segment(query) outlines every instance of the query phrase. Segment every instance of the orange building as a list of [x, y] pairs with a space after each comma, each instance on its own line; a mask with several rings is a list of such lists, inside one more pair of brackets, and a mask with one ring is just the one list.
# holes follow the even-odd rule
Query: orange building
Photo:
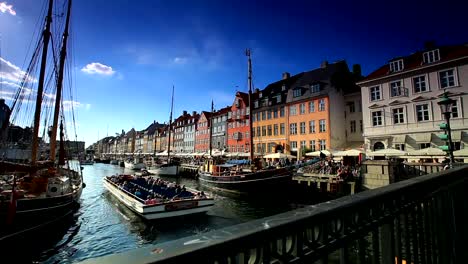
[[250, 152], [250, 143], [249, 110], [249, 94], [241, 92], [237, 92], [233, 105], [228, 113], [227, 122], [227, 133], [228, 137], [227, 142], [227, 147], [230, 152]]
[[285, 72], [282, 76], [281, 80], [270, 84], [264, 89], [261, 91], [256, 90], [255, 95], [256, 98], [253, 102], [252, 112], [253, 128], [252, 132], [255, 151], [257, 154], [262, 155], [270, 153], [284, 152], [288, 141], [288, 121], [286, 105], [286, 99], [289, 90], [304, 73], [301, 73], [291, 77], [289, 73]]
[[347, 140], [346, 101], [346, 94], [351, 91], [356, 87], [352, 80], [347, 64], [343, 61], [330, 64], [323, 62], [320, 68], [304, 73], [289, 91], [286, 102], [288, 111], [288, 130], [289, 134], [288, 143], [286, 149], [290, 151], [293, 155], [305, 149], [309, 151], [337, 149], [344, 148], [349, 144]]

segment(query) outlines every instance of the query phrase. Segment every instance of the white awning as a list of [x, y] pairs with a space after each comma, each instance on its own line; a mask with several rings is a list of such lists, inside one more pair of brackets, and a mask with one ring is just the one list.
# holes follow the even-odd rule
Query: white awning
[[430, 143], [431, 141], [431, 139], [432, 133], [419, 133], [421, 134], [417, 134], [413, 136], [412, 136], [417, 143]]
[[462, 137], [462, 131], [451, 131], [451, 137], [453, 142], [457, 142], [461, 141]]
[[406, 143], [406, 135], [396, 135], [394, 136], [393, 136], [392, 140], [393, 144], [402, 144]]

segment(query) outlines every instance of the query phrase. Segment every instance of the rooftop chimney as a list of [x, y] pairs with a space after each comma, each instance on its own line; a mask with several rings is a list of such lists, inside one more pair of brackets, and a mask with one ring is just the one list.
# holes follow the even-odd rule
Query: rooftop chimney
[[257, 87], [254, 92], [257, 93], [261, 92], [260, 91], [259, 87], [258, 89]]
[[321, 63], [321, 68], [327, 68], [328, 64], [328, 60], [327, 62], [326, 60]]
[[290, 73], [289, 72], [285, 72], [283, 73], [282, 74], [282, 79], [284, 80], [290, 78]]
[[195, 111], [194, 111], [192, 112], [192, 116], [194, 116], [198, 113]]
[[187, 116], [187, 111], [185, 109], [183, 112], [184, 117], [186, 114]]

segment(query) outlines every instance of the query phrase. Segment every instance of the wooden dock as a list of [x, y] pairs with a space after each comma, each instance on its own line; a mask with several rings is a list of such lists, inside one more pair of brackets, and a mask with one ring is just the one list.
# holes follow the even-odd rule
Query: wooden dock
[[185, 164], [181, 164], [179, 168], [179, 173], [181, 176], [192, 177], [197, 177], [199, 169], [201, 166], [202, 165]]
[[356, 182], [352, 181], [346, 182], [337, 175], [321, 174], [317, 174], [303, 173], [305, 174], [297, 175], [293, 176], [293, 180], [297, 181], [298, 185], [302, 182], [306, 182], [308, 186], [312, 185], [323, 192], [336, 193], [344, 192], [346, 184], [350, 186], [350, 194], [354, 194], [356, 190]]

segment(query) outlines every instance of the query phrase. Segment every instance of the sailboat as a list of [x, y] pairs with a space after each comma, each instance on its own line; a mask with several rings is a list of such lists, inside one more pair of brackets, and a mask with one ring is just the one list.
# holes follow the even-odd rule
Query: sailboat
[[[4, 160], [0, 161], [0, 186], [2, 190], [0, 202], [0, 243], [24, 236], [28, 233], [44, 228], [57, 221], [73, 214], [79, 204], [79, 200], [84, 184], [80, 166], [74, 171], [73, 164], [65, 161], [64, 132], [63, 123], [64, 117], [62, 99], [63, 81], [64, 77], [67, 42], [71, 11], [71, 0], [68, 1], [67, 12], [61, 46], [59, 64], [51, 76], [56, 77], [56, 87], [55, 102], [50, 102], [53, 107], [53, 122], [48, 132], [50, 139], [50, 154], [47, 160], [43, 161], [38, 160], [41, 153], [39, 132], [42, 110], [48, 106], [43, 102], [45, 92], [44, 87], [46, 76], [48, 46], [51, 36], [51, 27], [53, 4], [53, 0], [49, 0], [48, 9], [43, 32], [30, 64], [15, 98], [13, 98], [10, 112], [5, 116], [15, 119], [20, 112], [19, 106], [26, 103], [22, 102], [26, 88], [25, 86], [36, 61], [39, 56], [41, 60], [37, 89], [32, 90], [36, 95], [32, 137], [30, 150], [29, 162], [25, 163]], [[57, 142], [59, 146], [58, 161], [56, 157]], [[56, 139], [58, 131], [60, 139], [58, 143]], [[42, 49], [42, 56], [38, 55]], [[10, 122], [8, 119], [3, 122]], [[6, 131], [1, 131], [3, 135]]]
[[173, 85], [172, 93], [171, 106], [169, 125], [168, 142], [167, 147], [168, 145], [167, 154], [167, 160], [165, 163], [161, 164], [154, 164], [146, 170], [151, 174], [160, 175], [173, 176], [177, 176], [179, 171], [179, 162], [171, 159], [171, 151], [170, 149], [171, 145], [171, 141], [172, 119], [173, 110], [174, 96], [174, 87]]
[[[250, 168], [245, 168], [237, 164], [223, 163], [223, 159], [216, 159], [212, 157], [206, 161], [205, 165], [199, 170], [198, 177], [200, 183], [206, 187], [216, 190], [237, 194], [246, 195], [257, 193], [261, 190], [269, 190], [274, 187], [281, 187], [292, 180], [292, 175], [294, 166], [276, 167], [272, 168], [270, 167], [262, 168], [255, 164], [253, 146], [253, 137], [250, 137], [250, 152], [249, 157]], [[248, 58], [248, 78], [249, 92], [248, 96], [249, 106], [249, 113], [252, 113], [252, 70], [250, 52], [248, 48], [245, 53]], [[252, 135], [252, 123], [251, 118], [252, 114], [249, 114], [250, 135]], [[211, 152], [211, 143], [210, 145], [210, 154]]]

